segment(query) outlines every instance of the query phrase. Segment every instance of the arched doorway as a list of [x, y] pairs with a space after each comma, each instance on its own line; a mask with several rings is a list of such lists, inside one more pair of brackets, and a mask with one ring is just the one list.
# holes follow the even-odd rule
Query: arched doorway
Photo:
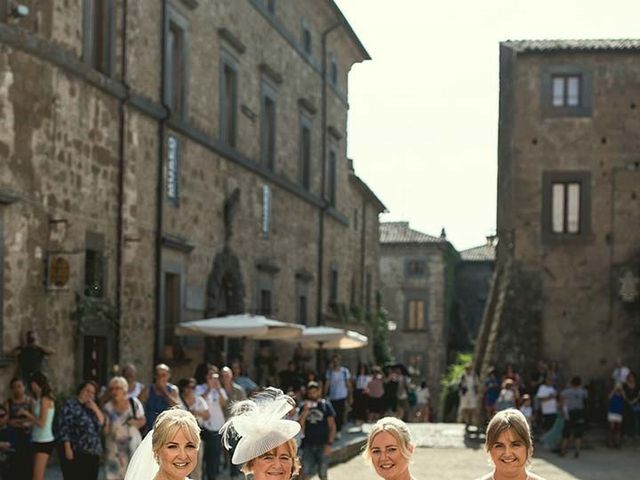
[[[211, 272], [208, 279], [207, 290], [206, 317], [208, 318], [240, 313], [244, 313], [244, 304], [245, 290], [238, 258], [229, 247], [225, 246], [222, 251], [216, 255]], [[222, 365], [227, 360], [238, 358], [241, 354], [241, 341], [237, 339], [229, 339], [225, 342], [223, 336], [222, 337], [208, 338], [205, 344], [204, 361], [218, 365]]]

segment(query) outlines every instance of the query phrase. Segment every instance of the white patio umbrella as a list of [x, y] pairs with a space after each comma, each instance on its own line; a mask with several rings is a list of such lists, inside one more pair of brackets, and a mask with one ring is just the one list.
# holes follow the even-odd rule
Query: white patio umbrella
[[175, 330], [176, 335], [213, 336], [218, 336], [264, 340], [294, 338], [300, 337], [304, 326], [270, 319], [261, 315], [241, 314], [223, 316], [180, 323]]
[[304, 329], [301, 336], [295, 340], [300, 342], [305, 348], [326, 349], [337, 349], [341, 350], [350, 349], [362, 348], [367, 346], [368, 340], [367, 336], [351, 330], [325, 326], [316, 326], [314, 327], [308, 327]]

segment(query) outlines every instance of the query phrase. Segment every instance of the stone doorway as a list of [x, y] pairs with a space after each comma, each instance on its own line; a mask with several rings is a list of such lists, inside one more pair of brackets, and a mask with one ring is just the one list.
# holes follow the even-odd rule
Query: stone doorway
[[[240, 313], [244, 313], [244, 306], [245, 288], [238, 258], [229, 247], [225, 246], [221, 253], [216, 255], [208, 281], [207, 288], [206, 318], [216, 317]], [[226, 339], [222, 337], [215, 337], [206, 339], [204, 354], [204, 361], [212, 363], [218, 366], [241, 356], [242, 352], [242, 341], [238, 339]]]

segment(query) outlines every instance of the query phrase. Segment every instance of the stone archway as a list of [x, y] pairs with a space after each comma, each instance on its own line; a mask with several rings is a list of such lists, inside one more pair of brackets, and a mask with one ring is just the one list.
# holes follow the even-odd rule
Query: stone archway
[[[244, 313], [245, 309], [244, 305], [245, 289], [238, 258], [229, 247], [225, 246], [221, 252], [214, 258], [212, 269], [207, 281], [206, 310], [206, 317], [208, 318], [240, 313]], [[208, 338], [205, 345], [204, 360], [220, 366], [225, 360], [225, 346], [223, 337], [216, 338]], [[234, 358], [240, 354], [240, 341], [232, 339], [228, 341], [226, 355], [228, 359]]]

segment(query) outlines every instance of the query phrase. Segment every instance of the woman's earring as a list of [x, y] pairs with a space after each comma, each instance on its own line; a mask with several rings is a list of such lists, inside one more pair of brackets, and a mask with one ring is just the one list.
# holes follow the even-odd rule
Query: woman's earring
[[246, 474], [245, 477], [246, 480], [254, 480], [254, 474], [251, 472], [250, 472]]

